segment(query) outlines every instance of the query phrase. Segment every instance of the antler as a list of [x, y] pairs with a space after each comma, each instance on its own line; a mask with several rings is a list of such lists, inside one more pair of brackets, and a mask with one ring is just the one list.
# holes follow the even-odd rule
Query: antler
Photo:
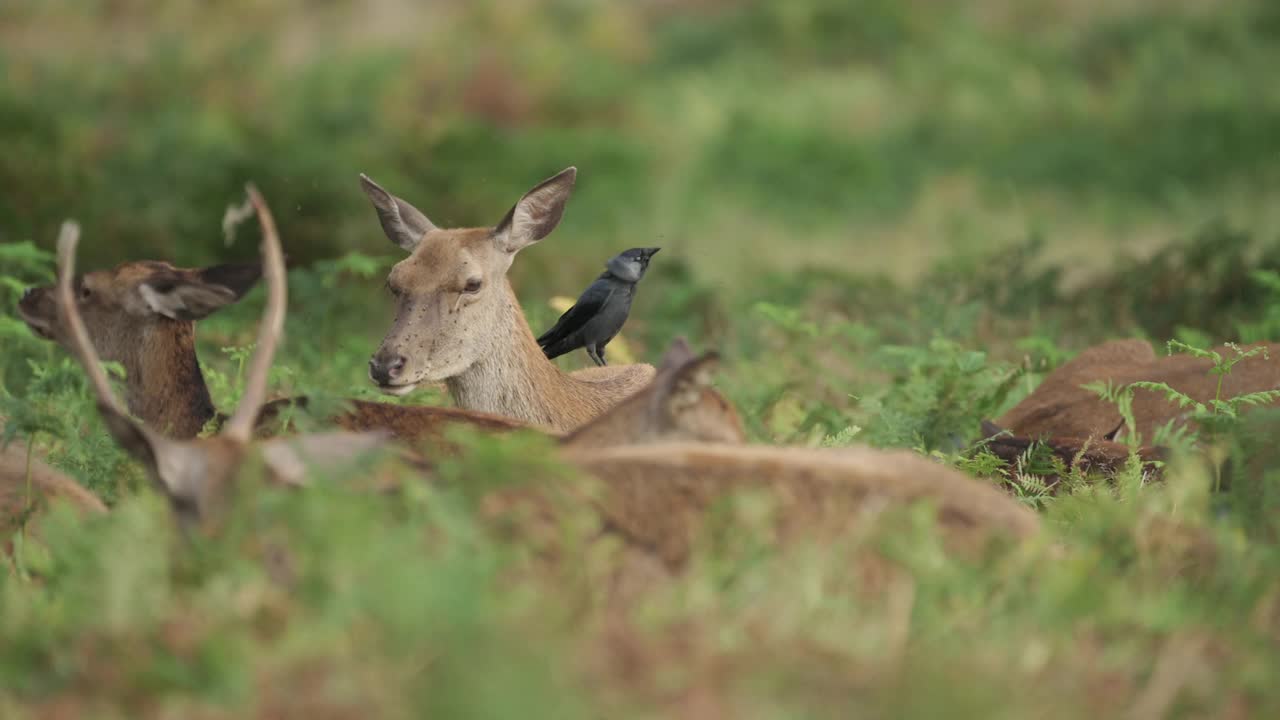
[[[79, 225], [68, 219], [61, 227], [57, 245], [58, 281], [56, 288], [56, 304], [60, 321], [69, 332], [71, 348], [88, 376], [97, 398], [98, 408], [108, 430], [122, 447], [154, 470], [157, 462], [156, 449], [163, 440], [132, 420], [114, 393], [100, 364], [100, 360], [89, 338], [76, 304], [72, 288], [76, 249], [79, 237]], [[164, 481], [157, 477], [163, 487]]]
[[275, 223], [266, 202], [251, 182], [245, 187], [249, 200], [257, 213], [262, 231], [263, 274], [267, 292], [267, 301], [259, 331], [256, 349], [252, 358], [246, 381], [244, 394], [237, 409], [224, 427], [223, 434], [242, 442], [249, 442], [257, 416], [265, 399], [268, 372], [272, 364], [274, 353], [283, 331], [287, 297], [283, 255]]
[[80, 232], [79, 224], [72, 220], [67, 220], [62, 224], [57, 243], [58, 276], [57, 293], [57, 308], [61, 321], [70, 333], [72, 350], [83, 365], [97, 396], [98, 403], [105, 410], [121, 416], [127, 415], [115, 395], [101, 366], [99, 358], [89, 338], [75, 302], [72, 284], [74, 274], [75, 254]]

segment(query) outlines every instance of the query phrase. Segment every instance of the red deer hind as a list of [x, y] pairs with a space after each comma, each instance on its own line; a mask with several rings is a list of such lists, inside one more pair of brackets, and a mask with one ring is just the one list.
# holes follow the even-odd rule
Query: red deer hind
[[374, 206], [385, 235], [409, 254], [391, 270], [386, 285], [395, 298], [396, 314], [390, 328], [370, 363], [370, 379], [385, 393], [406, 394], [422, 383], [445, 381], [458, 407], [500, 414], [558, 432], [567, 432], [590, 420], [649, 383], [655, 368], [642, 364], [591, 368], [566, 375], [544, 356], [533, 335], [506, 275], [517, 252], [547, 237], [558, 224], [577, 176], [573, 166], [529, 189], [494, 227], [451, 229], [437, 227], [422, 212], [361, 174], [361, 184]]

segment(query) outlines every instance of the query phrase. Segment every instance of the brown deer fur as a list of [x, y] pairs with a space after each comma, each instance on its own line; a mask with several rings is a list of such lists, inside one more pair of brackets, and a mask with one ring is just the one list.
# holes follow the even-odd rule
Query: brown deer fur
[[571, 167], [534, 187], [515, 204], [502, 221], [492, 228], [439, 229], [421, 212], [362, 174], [361, 184], [373, 203], [386, 236], [410, 254], [389, 273], [387, 284], [396, 301], [395, 319], [370, 363], [396, 367], [392, 378], [384, 382], [371, 378], [385, 393], [406, 394], [423, 382], [445, 382], [459, 407], [506, 415], [559, 433], [575, 429], [646, 385], [654, 376], [654, 367], [644, 364], [594, 368], [565, 375], [539, 349], [506, 275], [517, 252], [547, 236], [559, 222], [576, 177], [576, 169]]
[[[839, 532], [855, 523], [858, 514], [919, 503], [933, 503], [943, 536], [960, 548], [971, 547], [996, 534], [1025, 540], [1039, 529], [1039, 516], [998, 489], [907, 451], [886, 451], [869, 448], [814, 449], [702, 443], [662, 443], [643, 446], [624, 446], [572, 454], [570, 461], [597, 481], [568, 489], [597, 510], [605, 534], [621, 537], [628, 546], [648, 551], [670, 570], [679, 570], [687, 560], [703, 520], [714, 505], [737, 492], [762, 491], [776, 503], [775, 516], [781, 540], [799, 533]], [[516, 488], [496, 492], [486, 499], [485, 510], [490, 517], [522, 517], [529, 523], [522, 529], [549, 537], [541, 523], [557, 521], [554, 497], [566, 491], [553, 483], [549, 488]]]
[[[995, 422], [1020, 437], [1104, 438], [1112, 439], [1124, 422], [1114, 403], [1103, 400], [1095, 392], [1081, 388], [1084, 384], [1109, 381], [1117, 387], [1140, 381], [1163, 382], [1201, 403], [1212, 401], [1218, 392], [1218, 376], [1211, 374], [1212, 361], [1185, 355], [1156, 357], [1149, 343], [1141, 340], [1123, 340], [1108, 342], [1089, 349], [1048, 375], [1038, 388]], [[1268, 352], [1239, 362], [1223, 380], [1221, 390], [1223, 399], [1242, 394], [1280, 388], [1280, 344], [1267, 344]], [[1133, 408], [1136, 430], [1145, 442], [1150, 442], [1158, 429], [1172, 421], [1176, 425], [1187, 425], [1187, 410], [1166, 399], [1163, 393], [1138, 388], [1134, 390]], [[1234, 350], [1224, 346], [1214, 349], [1225, 358], [1234, 356]]]
[[[1017, 437], [988, 421], [984, 421], [982, 431], [984, 436], [983, 447], [1001, 459], [1010, 467], [1015, 467], [1021, 458], [1039, 441], [1044, 449], [1068, 468], [1073, 468], [1084, 473], [1095, 472], [1110, 476], [1122, 469], [1128, 462], [1133, 450], [1126, 444], [1101, 438], [1083, 438], [1056, 436], [1041, 438]], [[1135, 449], [1139, 459], [1145, 463], [1163, 462], [1168, 460], [1169, 455], [1166, 448], [1154, 446], [1142, 446]], [[1054, 488], [1061, 479], [1056, 473], [1041, 478], [1047, 487]], [[1160, 475], [1157, 469], [1152, 476]]]

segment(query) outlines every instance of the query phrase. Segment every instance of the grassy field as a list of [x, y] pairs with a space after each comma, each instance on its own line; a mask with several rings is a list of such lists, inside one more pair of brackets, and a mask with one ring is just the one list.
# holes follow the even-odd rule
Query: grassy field
[[[1055, 495], [1035, 491], [1033, 463], [1012, 469], [965, 450], [980, 429], [1077, 352], [1103, 339], [1133, 337], [1193, 344], [1280, 339], [1280, 4], [1273, 2], [708, 0], [682, 3], [317, 1], [17, 0], [0, 5], [0, 401], [6, 437], [25, 440], [112, 505], [111, 514], [86, 523], [63, 511], [12, 535], [12, 567], [0, 575], [0, 718], [234, 717], [1235, 718], [1280, 716], [1280, 463], [1272, 444], [1280, 415], [1264, 409], [1227, 422], [1214, 439], [1182, 438], [1161, 482], [1149, 484], [1136, 464], [1110, 478], [1072, 476]], [[553, 322], [552, 296], [577, 294], [620, 249], [661, 245], [624, 333], [639, 358], [653, 363], [677, 334], [725, 356], [717, 385], [739, 407], [753, 442], [809, 446], [858, 444], [915, 449], [1007, 488], [1044, 515], [1043, 540], [968, 559], [950, 555], [920, 516], [851, 520], [848, 536], [820, 546], [770, 544], [765, 510], [744, 499], [711, 525], [687, 572], [621, 614], [600, 600], [615, 548], [562, 538], [563, 565], [549, 571], [529, 548], [477, 521], [478, 489], [536, 475], [530, 482], [574, 482], [543, 441], [461, 438], [469, 451], [442, 469], [442, 481], [392, 498], [327, 483], [300, 493], [256, 488], [223, 536], [191, 542], [175, 533], [166, 506], [100, 426], [82, 371], [65, 352], [34, 336], [12, 311], [24, 287], [51, 282], [53, 237], [66, 216], [83, 224], [82, 269], [149, 257], [188, 266], [255, 256], [249, 234], [227, 245], [219, 222], [251, 179], [274, 207], [290, 264], [287, 339], [272, 374], [273, 394], [378, 398], [364, 370], [393, 313], [382, 280], [402, 251], [386, 242], [355, 178], [364, 171], [447, 226], [495, 223], [528, 186], [571, 164], [580, 174], [560, 229], [516, 258], [511, 277], [535, 331]], [[199, 325], [201, 359], [218, 407], [234, 407], [263, 299], [262, 289]], [[444, 392], [429, 388], [394, 402], [447, 404]]]

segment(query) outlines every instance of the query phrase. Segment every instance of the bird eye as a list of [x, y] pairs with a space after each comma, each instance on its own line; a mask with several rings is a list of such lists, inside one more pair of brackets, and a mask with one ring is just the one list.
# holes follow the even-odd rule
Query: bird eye
[[471, 278], [466, 283], [463, 290], [464, 293], [472, 294], [477, 292], [481, 289], [482, 283], [481, 279], [477, 278]]

